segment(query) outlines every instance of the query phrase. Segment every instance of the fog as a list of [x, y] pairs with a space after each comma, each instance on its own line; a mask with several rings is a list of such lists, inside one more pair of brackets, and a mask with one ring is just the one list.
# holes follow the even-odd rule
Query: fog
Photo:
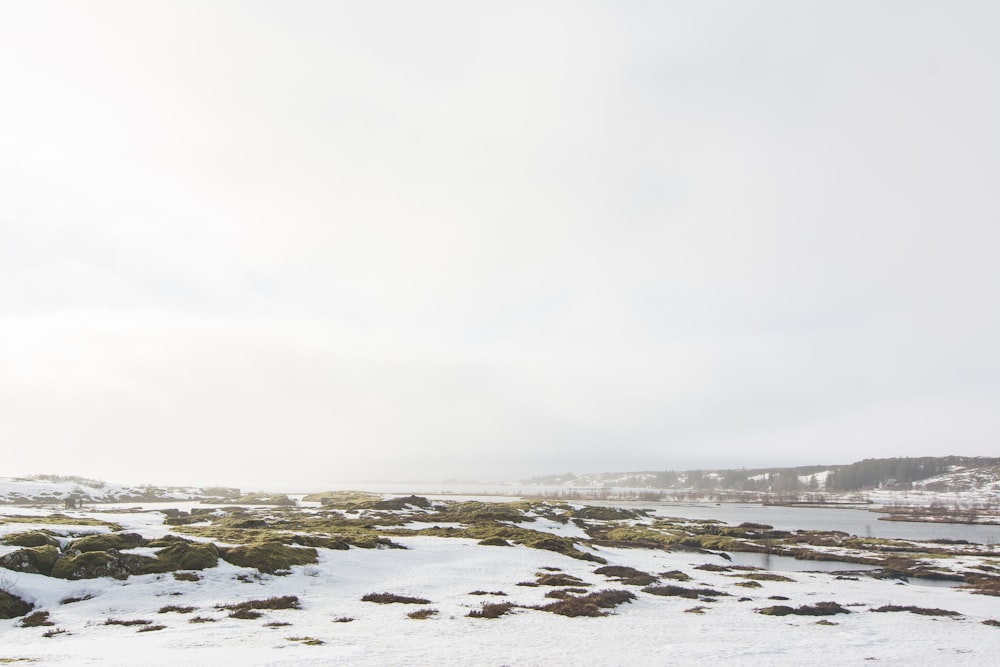
[[132, 482], [321, 487], [327, 480], [467, 478], [501, 480], [548, 473], [839, 463], [875, 456], [996, 455], [1000, 418], [1000, 276], [997, 265], [1000, 165], [998, 4], [986, 2], [436, 2], [7, 2], [0, 12], [0, 475], [47, 472]]

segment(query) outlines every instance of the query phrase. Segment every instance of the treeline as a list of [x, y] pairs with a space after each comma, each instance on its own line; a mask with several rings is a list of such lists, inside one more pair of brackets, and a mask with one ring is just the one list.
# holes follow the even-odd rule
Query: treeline
[[680, 472], [671, 470], [628, 473], [606, 473], [577, 476], [571, 473], [531, 478], [526, 483], [562, 486], [711, 491], [715, 490], [778, 493], [808, 491], [854, 491], [884, 487], [907, 489], [915, 482], [948, 472], [955, 468], [984, 467], [1000, 466], [1000, 458], [948, 456], [938, 457], [869, 459], [846, 465], [823, 465], [781, 468], [751, 469], [689, 470]]
[[972, 467], [995, 466], [1000, 464], [1000, 459], [977, 457], [964, 457], [950, 456], [945, 457], [894, 458], [886, 459], [867, 459], [848, 465], [835, 467], [827, 478], [826, 489], [830, 491], [848, 491], [884, 487], [899, 488], [903, 489], [910, 488], [914, 482], [949, 472], [955, 467]]

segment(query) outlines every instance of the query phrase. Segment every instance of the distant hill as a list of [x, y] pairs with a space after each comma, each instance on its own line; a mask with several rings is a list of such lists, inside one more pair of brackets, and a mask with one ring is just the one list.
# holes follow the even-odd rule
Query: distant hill
[[570, 474], [542, 476], [528, 479], [523, 483], [574, 488], [597, 488], [606, 487], [672, 490], [774, 492], [818, 491], [837, 492], [869, 490], [879, 488], [903, 490], [917, 488], [938, 491], [1000, 490], [1000, 458], [948, 456], [936, 457], [867, 459], [850, 464], [746, 469], [709, 469], [678, 471], [669, 470], [618, 473]]
[[24, 477], [0, 477], [0, 503], [42, 503], [65, 502], [68, 498], [73, 497], [83, 502], [153, 502], [187, 500], [227, 500], [241, 497], [240, 490], [226, 487], [195, 487], [133, 486], [107, 483], [103, 481], [72, 476], [46, 475], [35, 475]]

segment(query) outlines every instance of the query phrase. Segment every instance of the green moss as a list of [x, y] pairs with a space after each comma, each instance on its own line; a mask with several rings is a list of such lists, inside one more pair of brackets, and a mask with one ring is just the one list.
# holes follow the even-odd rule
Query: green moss
[[485, 546], [496, 546], [509, 547], [514, 546], [506, 540], [502, 538], [498, 537], [490, 537], [479, 541], [478, 544]]
[[220, 552], [214, 543], [194, 543], [183, 541], [178, 541], [160, 549], [143, 570], [143, 573], [156, 573], [171, 572], [179, 570], [200, 570], [217, 566]]
[[3, 517], [2, 523], [17, 523], [59, 525], [88, 526], [99, 526], [108, 528], [113, 532], [121, 531], [124, 528], [118, 524], [85, 517], [72, 517], [59, 513], [55, 513], [47, 516], [25, 516], [21, 515], [13, 516], [8, 515]]
[[0, 566], [13, 570], [21, 572], [50, 575], [54, 565], [59, 557], [59, 552], [57, 548], [51, 545], [44, 545], [19, 549], [0, 558]]
[[226, 561], [237, 566], [255, 568], [261, 572], [272, 574], [281, 570], [287, 570], [296, 565], [314, 564], [319, 561], [316, 549], [310, 548], [290, 547], [277, 542], [266, 542], [235, 547], [223, 550], [220, 555]]
[[69, 548], [81, 552], [87, 552], [117, 550], [125, 550], [145, 545], [142, 537], [135, 533], [112, 533], [106, 534], [89, 535], [73, 541]]
[[36, 547], [48, 545], [55, 547], [59, 547], [60, 543], [52, 534], [46, 531], [28, 531], [11, 534], [6, 536], [1, 541], [7, 545], [25, 547]]
[[616, 521], [639, 518], [640, 514], [634, 511], [626, 509], [613, 507], [587, 506], [571, 511], [572, 517], [587, 520]]
[[23, 616], [33, 609], [33, 605], [13, 594], [0, 590], [0, 619], [9, 619]]
[[103, 576], [112, 576], [112, 572], [117, 570], [117, 559], [112, 555], [102, 551], [92, 551], [73, 555], [64, 555], [56, 561], [51, 572], [51, 576], [66, 579], [80, 579], [95, 578]]

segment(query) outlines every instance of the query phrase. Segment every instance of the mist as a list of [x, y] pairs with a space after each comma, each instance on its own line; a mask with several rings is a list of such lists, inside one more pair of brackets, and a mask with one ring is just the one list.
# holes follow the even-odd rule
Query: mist
[[1000, 426], [1000, 278], [997, 267], [1000, 159], [997, 5], [979, 2], [722, 2], [385, 3], [112, 2], [7, 2], [0, 10], [0, 426], [4, 474], [58, 473], [132, 482], [319, 488], [327, 481], [437, 479], [508, 480], [546, 473], [844, 463], [871, 456], [994, 455]]

